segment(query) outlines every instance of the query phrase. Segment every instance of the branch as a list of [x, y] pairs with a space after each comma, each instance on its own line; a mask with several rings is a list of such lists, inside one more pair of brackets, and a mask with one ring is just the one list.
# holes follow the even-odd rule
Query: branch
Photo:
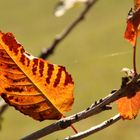
[[79, 140], [88, 136], [102, 130], [108, 127], [121, 119], [121, 118], [120, 114], [118, 114], [116, 115], [108, 120], [107, 120], [96, 126], [92, 127], [89, 129], [85, 131], [81, 132], [79, 132], [79, 133], [69, 137], [65, 138], [65, 140]]
[[86, 15], [94, 4], [99, 0], [88, 0], [84, 9], [78, 17], [65, 29], [63, 30], [65, 31], [61, 31], [63, 32], [57, 35], [56, 36], [53, 42], [50, 46], [50, 47], [45, 49], [45, 51], [44, 49], [39, 57], [45, 59], [49, 57], [53, 52], [57, 45], [64, 40], [71, 31], [84, 19]]
[[107, 110], [109, 109], [107, 105], [109, 105], [111, 103], [124, 96], [130, 95], [130, 93], [135, 93], [135, 92], [140, 90], [140, 75], [136, 75], [132, 80], [133, 81], [127, 82], [129, 83], [125, 85], [124, 82], [120, 89], [110, 94], [104, 98], [101, 99], [97, 101], [89, 107], [86, 109], [80, 112], [68, 117], [62, 119], [52, 124], [51, 125], [37, 131], [23, 138], [22, 140], [25, 140], [38, 139], [44, 136], [52, 133], [59, 130], [62, 130], [68, 127], [72, 124], [84, 119], [88, 118], [89, 117], [97, 114], [105, 110]]

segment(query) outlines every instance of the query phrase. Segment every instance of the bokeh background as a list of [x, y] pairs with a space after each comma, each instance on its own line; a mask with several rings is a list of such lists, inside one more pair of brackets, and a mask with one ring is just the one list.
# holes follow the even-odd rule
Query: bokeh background
[[[123, 38], [124, 30], [125, 30], [127, 13], [133, 5], [133, 0], [100, 0], [90, 11], [84, 21], [80, 23], [70, 35], [58, 46], [54, 54], [49, 59], [50, 62], [58, 64], [65, 65], [67, 69], [72, 75], [75, 82], [75, 102], [70, 112], [65, 115], [70, 115], [80, 111], [91, 105], [94, 101], [103, 97], [110, 93], [111, 90], [115, 88], [119, 88], [121, 83], [121, 77], [125, 74], [120, 71], [124, 67], [132, 68], [132, 46]], [[12, 32], [20, 43], [22, 43], [26, 50], [35, 56], [38, 56], [43, 48], [49, 47], [55, 36], [59, 33], [72, 21], [76, 18], [84, 7], [83, 5], [79, 5], [68, 11], [62, 18], [56, 18], [53, 14], [54, 8], [58, 0], [53, 0], [0, 0], [0, 30], [4, 32]], [[48, 121], [38, 122], [27, 116], [25, 116], [17, 111], [13, 107], [9, 107], [3, 115], [3, 119], [0, 132], [0, 140], [17, 140], [30, 133], [46, 126], [54, 122], [55, 121]], [[140, 115], [135, 120], [129, 121], [120, 121], [106, 129], [88, 137], [86, 140], [92, 140], [105, 139], [116, 140], [120, 139], [125, 140], [139, 140], [140, 126]], [[114, 102], [113, 106], [114, 110], [104, 112], [96, 116], [94, 116], [75, 124], [75, 127], [80, 131], [85, 130], [101, 122], [117, 113], [116, 105]], [[57, 132], [41, 139], [42, 140], [61, 140], [65, 137], [74, 134], [70, 127], [66, 130]], [[139, 71], [140, 65], [140, 57], [137, 55], [137, 66]], [[139, 47], [137, 53], [138, 55], [140, 51]], [[137, 46], [140, 46], [139, 42]]]

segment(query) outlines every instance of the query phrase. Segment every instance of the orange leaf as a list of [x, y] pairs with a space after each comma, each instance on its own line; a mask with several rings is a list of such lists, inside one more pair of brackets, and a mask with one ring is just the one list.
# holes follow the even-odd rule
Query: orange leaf
[[134, 11], [130, 10], [129, 15], [128, 13], [127, 25], [124, 36], [125, 40], [126, 38], [134, 47], [135, 45], [137, 36], [140, 35], [140, 9], [136, 10], [138, 11]]
[[140, 107], [140, 92], [138, 92], [132, 97], [123, 97], [118, 100], [117, 99], [118, 110], [123, 119], [127, 119], [130, 120], [136, 117], [139, 111]]
[[134, 0], [134, 9], [136, 10], [140, 8], [140, 0]]
[[64, 116], [62, 112], [69, 111], [72, 105], [74, 100], [73, 96], [73, 92], [74, 84], [70, 74], [66, 71], [64, 67], [49, 63], [49, 62], [39, 58], [34, 57], [25, 51], [21, 45], [17, 43], [14, 37], [11, 33], [5, 33], [0, 32], [0, 94], [5, 101], [10, 105], [15, 107], [18, 110], [26, 115], [28, 115], [37, 120], [41, 121], [47, 119], [59, 119]]

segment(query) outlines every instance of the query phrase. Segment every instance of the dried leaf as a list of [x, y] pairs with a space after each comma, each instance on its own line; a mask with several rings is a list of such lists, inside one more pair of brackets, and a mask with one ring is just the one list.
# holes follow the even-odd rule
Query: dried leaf
[[[129, 12], [127, 22], [127, 26], [125, 31], [124, 38], [128, 40], [134, 47], [136, 43], [136, 39], [139, 34], [140, 36], [140, 8], [138, 9], [133, 11], [132, 8]], [[136, 7], [138, 7], [137, 5]], [[139, 1], [138, 2], [139, 4]]]
[[138, 114], [140, 107], [140, 92], [137, 92], [134, 96], [130, 97], [132, 96], [128, 97], [124, 97], [120, 98], [117, 102], [118, 108], [118, 110], [120, 114], [123, 119], [126, 119], [130, 120], [135, 118]]
[[47, 119], [59, 119], [64, 116], [62, 112], [69, 111], [72, 105], [74, 99], [73, 96], [73, 92], [74, 84], [70, 74], [66, 71], [64, 67], [49, 63], [49, 62], [39, 58], [34, 57], [25, 51], [21, 45], [17, 43], [14, 37], [11, 33], [5, 33], [0, 32], [0, 94], [5, 101], [10, 105], [15, 107], [18, 110], [26, 115], [28, 115], [37, 120], [41, 121]]
[[89, 0], [60, 0], [60, 1], [57, 5], [55, 11], [55, 13], [54, 13], [56, 17], [60, 17], [60, 16], [64, 15], [65, 12], [71, 8], [77, 3], [84, 3], [88, 1]]

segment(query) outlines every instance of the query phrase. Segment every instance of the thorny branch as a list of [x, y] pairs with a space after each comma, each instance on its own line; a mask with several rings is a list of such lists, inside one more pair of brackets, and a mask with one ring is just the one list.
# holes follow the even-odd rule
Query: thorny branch
[[84, 9], [76, 19], [67, 27], [65, 27], [67, 28], [63, 30], [65, 31], [61, 31], [63, 32], [57, 35], [56, 36], [56, 37], [53, 42], [50, 46], [50, 47], [45, 49], [39, 57], [45, 59], [49, 57], [51, 55], [58, 44], [68, 36], [66, 35], [70, 35], [69, 34], [82, 20], [84, 20], [85, 17], [91, 8], [98, 0], [88, 0], [86, 4]]
[[54, 132], [59, 130], [63, 130], [63, 129], [68, 127], [72, 124], [84, 119], [102, 112], [102, 111], [110, 109], [110, 107], [108, 105], [113, 102], [120, 98], [128, 95], [132, 93], [134, 93], [140, 90], [140, 75], [137, 75], [132, 79], [133, 80], [124, 84], [123, 82], [123, 84], [119, 90], [116, 90], [112, 92], [107, 96], [106, 97], [101, 99], [97, 101], [89, 107], [82, 111], [73, 115], [60, 120], [54, 123], [49, 126], [46, 127], [31, 134], [21, 139], [24, 140], [38, 139], [46, 135], [48, 135]]

